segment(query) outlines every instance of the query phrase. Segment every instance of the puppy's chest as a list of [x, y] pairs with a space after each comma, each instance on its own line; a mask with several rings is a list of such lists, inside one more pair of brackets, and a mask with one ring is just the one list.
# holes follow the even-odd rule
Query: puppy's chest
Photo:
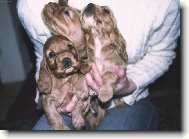
[[[61, 104], [61, 102], [63, 106], [64, 105], [68, 104], [68, 101], [69, 103], [73, 95], [71, 92], [72, 92], [72, 87], [70, 83], [71, 82], [71, 78], [62, 78], [60, 79], [53, 79], [52, 82], [52, 89], [51, 96], [53, 96], [56, 101], [56, 104]], [[64, 103], [62, 99], [63, 98], [64, 98], [65, 97]]]
[[103, 57], [102, 56], [101, 53], [102, 55], [101, 49], [102, 51], [102, 43], [99, 38], [100, 37], [95, 37], [94, 42], [95, 48], [94, 46], [95, 49], [94, 50], [95, 56], [94, 54], [95, 58], [95, 59], [99, 59]]
[[50, 93], [58, 95], [61, 94], [62, 94], [66, 91], [64, 90], [69, 90], [67, 88], [69, 87], [70, 79], [71, 78], [59, 78], [61, 79], [55, 78], [56, 79], [52, 79], [52, 92]]
[[99, 70], [101, 73], [103, 70], [103, 65], [105, 61], [104, 60], [104, 56], [102, 50], [103, 46], [103, 42], [101, 41], [99, 37], [95, 37], [94, 40], [94, 59]]

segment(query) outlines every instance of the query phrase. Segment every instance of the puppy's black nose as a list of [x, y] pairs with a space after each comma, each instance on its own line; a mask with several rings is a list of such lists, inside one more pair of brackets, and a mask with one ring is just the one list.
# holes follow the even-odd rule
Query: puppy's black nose
[[67, 68], [68, 68], [72, 66], [72, 63], [71, 58], [67, 57], [65, 57], [64, 59], [63, 57], [62, 64]]
[[95, 7], [96, 6], [92, 3], [89, 3], [87, 6], [87, 8], [91, 9]]
[[91, 3], [89, 3], [85, 9], [84, 12], [86, 16], [88, 16], [92, 15], [95, 11], [95, 4]]

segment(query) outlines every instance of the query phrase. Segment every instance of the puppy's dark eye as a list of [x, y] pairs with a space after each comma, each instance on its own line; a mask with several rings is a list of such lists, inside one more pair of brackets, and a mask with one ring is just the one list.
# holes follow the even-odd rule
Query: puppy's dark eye
[[67, 10], [63, 12], [65, 13], [64, 14], [67, 16], [69, 16], [69, 11]]
[[71, 44], [68, 44], [67, 46], [70, 51], [72, 51], [74, 48], [75, 47]]
[[97, 20], [97, 24], [102, 24], [102, 21], [101, 20]]
[[50, 59], [51, 58], [54, 58], [56, 56], [55, 52], [51, 51], [49, 54]]
[[110, 10], [105, 8], [103, 11], [105, 14], [110, 15]]

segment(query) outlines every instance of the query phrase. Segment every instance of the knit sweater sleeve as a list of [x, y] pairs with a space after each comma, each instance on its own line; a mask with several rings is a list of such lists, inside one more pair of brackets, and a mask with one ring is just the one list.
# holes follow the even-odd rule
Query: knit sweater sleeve
[[19, 18], [29, 37], [34, 46], [35, 50], [36, 60], [36, 65], [37, 71], [38, 71], [40, 67], [40, 63], [42, 59], [43, 53], [43, 46], [48, 37], [52, 36], [51, 35], [50, 32], [44, 24], [41, 17], [41, 13], [44, 6], [46, 4], [51, 1], [52, 2], [56, 2], [57, 0], [18, 0], [17, 3], [17, 10]]
[[128, 69], [127, 73], [128, 77], [132, 79], [137, 85], [137, 89], [134, 93], [133, 91], [133, 96], [137, 96], [140, 92], [140, 90], [144, 89], [146, 87], [151, 83], [152, 83], [159, 77], [165, 73], [168, 69], [176, 55], [175, 51], [174, 50], [177, 44], [177, 40], [179, 35], [180, 35], [180, 5], [178, 0], [172, 0], [164, 13], [161, 12], [161, 7], [159, 10], [158, 14], [153, 16], [157, 17], [153, 24], [152, 29], [149, 36], [150, 36], [147, 41], [148, 48], [146, 51], [146, 53], [143, 58], [134, 63], [132, 67]]

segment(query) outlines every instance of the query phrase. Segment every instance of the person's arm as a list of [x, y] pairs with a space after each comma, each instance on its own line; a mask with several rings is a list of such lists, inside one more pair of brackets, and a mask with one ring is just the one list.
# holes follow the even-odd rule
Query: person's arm
[[42, 59], [43, 53], [43, 46], [48, 37], [52, 36], [50, 32], [44, 24], [41, 17], [41, 12], [45, 4], [46, 4], [51, 1], [56, 1], [54, 0], [40, 0], [42, 1], [36, 0], [18, 0], [17, 3], [17, 10], [19, 18], [24, 28], [33, 44], [35, 49], [36, 58], [37, 58], [36, 64], [37, 68], [37, 71], [39, 71], [40, 63]]
[[149, 47], [146, 54], [142, 59], [138, 61], [130, 68], [128, 68], [127, 72], [127, 76], [134, 81], [137, 85], [137, 89], [134, 93], [133, 91], [132, 97], [135, 98], [140, 92], [143, 89], [153, 82], [167, 71], [172, 62], [176, 55], [174, 50], [177, 44], [177, 40], [179, 35], [180, 35], [180, 5], [178, 0], [173, 0], [168, 7], [165, 14], [162, 15], [161, 9], [158, 15], [156, 15], [157, 18], [153, 25], [153, 30], [149, 36], [149, 40], [147, 44]]

